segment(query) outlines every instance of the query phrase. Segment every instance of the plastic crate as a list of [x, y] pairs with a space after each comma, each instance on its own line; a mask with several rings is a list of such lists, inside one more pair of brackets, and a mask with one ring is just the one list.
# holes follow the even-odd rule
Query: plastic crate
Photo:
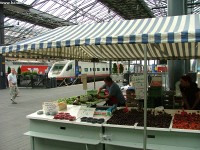
[[154, 108], [162, 105], [162, 98], [160, 97], [150, 97], [149, 95], [147, 102], [147, 107], [150, 108]]

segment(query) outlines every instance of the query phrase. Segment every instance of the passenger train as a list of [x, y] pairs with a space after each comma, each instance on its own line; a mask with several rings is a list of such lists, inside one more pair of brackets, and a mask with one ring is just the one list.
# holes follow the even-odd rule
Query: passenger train
[[[75, 64], [75, 60], [71, 60], [73, 61], [62, 61], [54, 63], [50, 70], [48, 74], [48, 78], [55, 78], [59, 81], [60, 79], [61, 81], [65, 79], [74, 79], [82, 74], [87, 74], [88, 80], [92, 80], [94, 77], [94, 69], [93, 62], [80, 62], [79, 60], [77, 67]], [[98, 80], [100, 80], [104, 78], [109, 75], [109, 64], [105, 62], [97, 62], [99, 63], [95, 63], [95, 78]]]
[[19, 67], [20, 69], [21, 67], [21, 73], [28, 72], [37, 72], [39, 74], [43, 74], [47, 73], [50, 67], [51, 67], [51, 63], [42, 62], [36, 61], [6, 61], [5, 64], [5, 72], [8, 72], [8, 67], [13, 68], [17, 71]]

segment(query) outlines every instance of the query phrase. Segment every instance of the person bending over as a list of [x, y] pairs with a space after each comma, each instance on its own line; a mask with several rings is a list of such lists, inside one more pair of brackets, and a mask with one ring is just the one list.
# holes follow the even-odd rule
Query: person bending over
[[[119, 107], [121, 106], [125, 106], [125, 99], [122, 93], [122, 92], [117, 84], [113, 81], [111, 77], [110, 78], [109, 76], [105, 78], [104, 81], [105, 84], [101, 87], [99, 89], [97, 95], [98, 93], [99, 98], [109, 99], [107, 100], [107, 104], [110, 106], [111, 106], [115, 104], [116, 105]], [[105, 96], [100, 96], [99, 94], [103, 88], [104, 90], [105, 88]]]
[[191, 78], [189, 75], [183, 75], [180, 80], [180, 90], [183, 98], [184, 108], [187, 109], [197, 110], [200, 109], [200, 89], [198, 88], [196, 83], [191, 81], [193, 80]]

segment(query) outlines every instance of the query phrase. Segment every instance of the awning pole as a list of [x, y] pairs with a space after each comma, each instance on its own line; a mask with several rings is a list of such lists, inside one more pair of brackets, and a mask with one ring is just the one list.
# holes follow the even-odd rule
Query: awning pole
[[95, 81], [96, 83], [95, 76], [95, 70], [96, 72], [95, 65], [95, 60], [93, 63], [93, 67], [94, 71], [93, 69], [94, 73], [94, 91], [96, 88], [96, 84]]
[[144, 44], [144, 69], [143, 73], [144, 77], [144, 90], [145, 88], [144, 97], [144, 129], [143, 144], [143, 149], [146, 150], [147, 144], [147, 44]]

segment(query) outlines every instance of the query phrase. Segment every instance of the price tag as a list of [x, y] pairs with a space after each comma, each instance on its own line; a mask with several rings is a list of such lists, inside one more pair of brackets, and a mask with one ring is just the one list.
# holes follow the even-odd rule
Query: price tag
[[95, 110], [95, 108], [90, 108], [82, 106], [79, 111], [78, 113], [78, 117], [81, 117], [79, 118], [84, 117], [93, 117]]
[[132, 78], [132, 85], [135, 89], [136, 98], [139, 99], [144, 99], [144, 91], [145, 93], [144, 84], [145, 84], [144, 80], [144, 76], [142, 75], [138, 75], [140, 76], [132, 76], [131, 80]]
[[53, 102], [44, 102], [43, 107], [45, 113], [47, 112], [51, 113], [49, 112], [57, 112], [58, 110], [58, 109], [57, 105]]

